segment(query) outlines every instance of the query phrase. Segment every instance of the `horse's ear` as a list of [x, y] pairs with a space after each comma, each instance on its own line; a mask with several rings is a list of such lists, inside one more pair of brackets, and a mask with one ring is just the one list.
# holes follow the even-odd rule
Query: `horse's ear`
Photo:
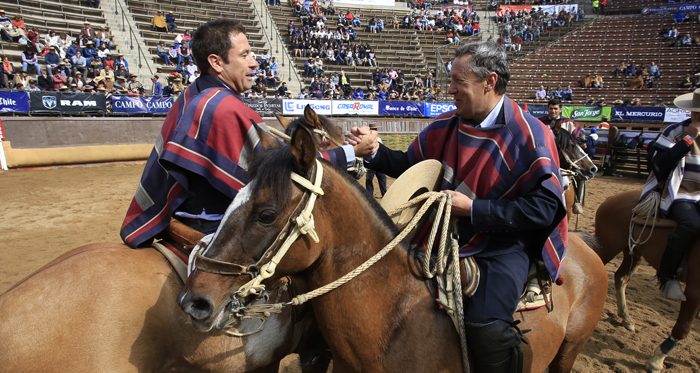
[[312, 109], [310, 105], [306, 105], [304, 112], [304, 117], [306, 122], [311, 128], [321, 129], [320, 120], [316, 112]]
[[554, 135], [558, 135], [560, 131], [561, 127], [561, 120], [558, 119], [552, 124], [551, 129]]
[[266, 131], [261, 128], [252, 118], [250, 120], [258, 135], [260, 139], [261, 148], [265, 151], [272, 149], [282, 148], [283, 146], [277, 139]]
[[282, 116], [277, 113], [274, 114], [278, 121], [284, 129], [287, 129], [290, 124], [293, 121], [290, 119], [286, 118]]
[[295, 171], [302, 176], [308, 175], [309, 170], [313, 167], [317, 154], [316, 143], [310, 130], [304, 126], [298, 126], [297, 129], [292, 136], [290, 143], [291, 150], [295, 160]]

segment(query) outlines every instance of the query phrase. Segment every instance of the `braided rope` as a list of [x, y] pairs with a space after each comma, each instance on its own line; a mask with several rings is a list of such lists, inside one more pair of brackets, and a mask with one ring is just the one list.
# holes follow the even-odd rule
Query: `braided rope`
[[[661, 197], [659, 191], [654, 191], [649, 194], [633, 208], [629, 226], [628, 246], [630, 255], [631, 255], [635, 247], [644, 244], [652, 237], [657, 219]], [[634, 238], [633, 230], [635, 225], [634, 220], [636, 218], [645, 218], [645, 222], [638, 236]], [[649, 234], [643, 239], [644, 230], [649, 226], [650, 228]]]

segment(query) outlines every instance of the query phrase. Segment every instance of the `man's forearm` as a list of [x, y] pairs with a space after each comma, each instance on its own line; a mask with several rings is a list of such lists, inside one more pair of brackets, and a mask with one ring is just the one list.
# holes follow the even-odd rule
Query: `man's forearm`
[[512, 232], [538, 229], [550, 226], [553, 222], [560, 204], [559, 199], [542, 186], [532, 192], [524, 196], [511, 199], [487, 200], [474, 199], [472, 207], [471, 218], [474, 229], [479, 232]]
[[387, 175], [391, 177], [397, 178], [405, 171], [412, 166], [412, 165], [408, 157], [408, 153], [406, 152], [390, 149], [382, 144], [380, 144], [379, 149], [373, 158], [365, 158], [365, 162], [368, 168]]

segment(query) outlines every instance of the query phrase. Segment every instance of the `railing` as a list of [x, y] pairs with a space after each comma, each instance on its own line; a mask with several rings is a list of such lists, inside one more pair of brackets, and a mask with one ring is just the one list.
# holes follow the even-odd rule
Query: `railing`
[[[284, 55], [284, 58], [281, 62], [281, 67], [285, 67], [285, 61], [287, 61], [288, 73], [289, 74], [288, 81], [292, 82], [292, 76], [294, 76], [299, 84], [300, 89], [304, 88], [304, 84], [296, 69], [294, 62], [287, 50], [287, 47], [283, 40], [278, 28], [270, 15], [269, 7], [265, 0], [262, 0], [263, 5], [268, 8], [263, 12], [259, 12], [256, 5], [256, 0], [252, 0], [255, 13], [261, 21], [261, 28], [266, 39], [272, 50], [274, 42], [275, 53], [279, 53], [281, 44], [281, 49]], [[270, 38], [266, 29], [271, 28], [270, 33], [275, 32]]]
[[150, 66], [148, 57], [147, 57], [139, 44], [134, 40], [139, 40], [139, 36], [135, 34], [133, 27], [129, 21], [125, 12], [121, 4], [118, 0], [115, 0], [115, 15], [119, 15], [119, 11], [121, 10], [121, 15], [122, 21], [121, 26], [122, 32], [126, 32], [126, 28], [128, 25], [129, 33], [129, 46], [132, 51], [135, 43], [138, 49], [138, 67], [142, 69], [142, 56], [145, 63], [149, 71], [151, 77], [154, 75], [153, 71]]

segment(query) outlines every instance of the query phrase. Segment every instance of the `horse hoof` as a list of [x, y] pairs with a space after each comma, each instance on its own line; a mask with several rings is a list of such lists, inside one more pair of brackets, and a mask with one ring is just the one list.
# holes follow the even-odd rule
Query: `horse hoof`
[[635, 331], [635, 326], [632, 324], [626, 324], [624, 325], [627, 330], [634, 333]]

